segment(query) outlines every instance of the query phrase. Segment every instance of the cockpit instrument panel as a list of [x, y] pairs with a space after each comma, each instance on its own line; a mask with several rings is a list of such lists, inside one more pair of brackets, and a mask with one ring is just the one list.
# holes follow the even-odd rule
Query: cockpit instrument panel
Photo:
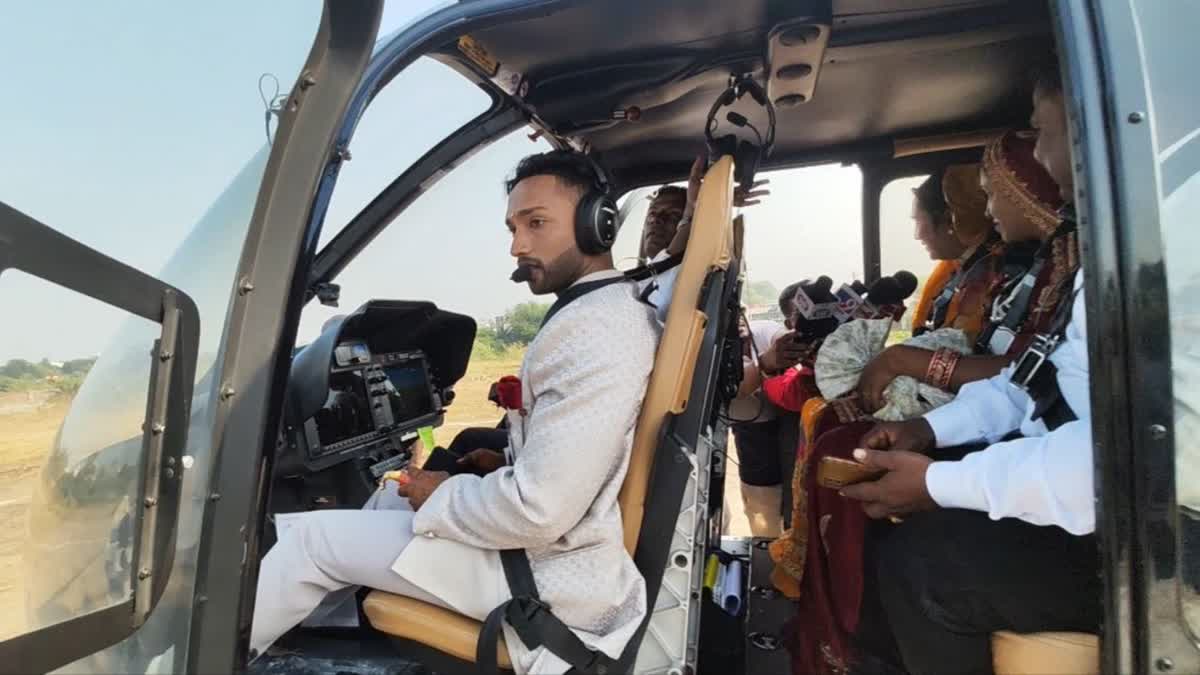
[[388, 451], [401, 451], [421, 428], [441, 425], [445, 408], [453, 400], [453, 385], [464, 374], [475, 335], [475, 321], [469, 317], [440, 310], [431, 303], [374, 299], [326, 329], [321, 336], [295, 354], [289, 384], [289, 446], [298, 451], [296, 459], [310, 471], [319, 471], [358, 455], [388, 456]]

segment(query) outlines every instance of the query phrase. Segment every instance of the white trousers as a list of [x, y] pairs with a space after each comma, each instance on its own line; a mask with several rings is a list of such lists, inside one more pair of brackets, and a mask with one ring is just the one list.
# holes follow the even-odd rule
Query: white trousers
[[445, 603], [399, 576], [390, 568], [414, 536], [412, 528], [413, 511], [406, 498], [398, 496], [393, 482], [377, 491], [360, 510], [327, 510], [305, 513], [285, 532], [263, 559], [260, 567], [251, 635], [251, 648], [260, 655], [282, 635], [307, 618], [330, 593], [338, 592], [341, 598], [331, 598], [336, 605], [363, 585], [445, 607]]

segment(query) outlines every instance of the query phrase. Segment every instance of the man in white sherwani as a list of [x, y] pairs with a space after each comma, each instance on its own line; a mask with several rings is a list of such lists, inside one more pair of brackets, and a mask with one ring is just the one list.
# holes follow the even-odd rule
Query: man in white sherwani
[[[578, 153], [556, 151], [523, 159], [507, 186], [509, 198], [506, 222], [512, 234], [511, 250], [535, 294], [561, 294], [550, 316], [528, 348], [520, 373], [523, 409], [509, 411], [509, 446], [503, 454], [480, 449], [464, 460], [491, 471], [484, 476], [410, 470], [411, 481], [397, 492], [390, 482], [361, 509], [308, 512], [284, 534], [262, 561], [251, 640], [252, 653], [259, 653], [312, 612], [329, 593], [365, 586], [433, 602], [479, 620], [511, 597], [498, 551], [525, 549], [542, 600], [586, 645], [617, 659], [646, 613], [646, 585], [624, 547], [618, 496], [629, 460], [635, 427], [661, 331], [652, 308], [638, 300], [638, 288], [615, 270], [607, 246], [577, 224], [581, 200], [589, 203], [608, 187], [598, 167]], [[569, 666], [544, 648], [529, 651], [506, 624], [505, 640], [518, 673], [562, 673]]]

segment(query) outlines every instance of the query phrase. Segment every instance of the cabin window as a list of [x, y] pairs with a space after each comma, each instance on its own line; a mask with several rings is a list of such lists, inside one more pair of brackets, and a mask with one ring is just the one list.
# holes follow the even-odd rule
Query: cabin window
[[[917, 277], [919, 286], [906, 303], [911, 308], [915, 306], [926, 281], [934, 269], [937, 263], [916, 236], [916, 226], [913, 215], [915, 189], [929, 178], [926, 174], [895, 179], [886, 184], [880, 195], [880, 216], [879, 229], [881, 273], [887, 276], [906, 269]], [[911, 331], [912, 312], [908, 311], [900, 323], [899, 328], [904, 331]]]
[[501, 376], [516, 373], [524, 347], [552, 299], [532, 296], [525, 284], [514, 284], [508, 279], [516, 265], [509, 254], [511, 237], [505, 225], [507, 198], [503, 185], [522, 157], [552, 149], [545, 140], [529, 141], [530, 128], [519, 129], [483, 148], [437, 182], [390, 223], [335, 279], [342, 289], [338, 308], [324, 306], [313, 299], [302, 313], [297, 344], [311, 343], [329, 318], [352, 312], [370, 299], [430, 300], [443, 309], [473, 316], [480, 328], [469, 372], [458, 385], [456, 401], [448, 408], [446, 423], [435, 431], [443, 445], [466, 426], [493, 426], [499, 419], [495, 406], [487, 401], [487, 387]]
[[[214, 371], [237, 268], [269, 152], [259, 80], [270, 97], [276, 80], [285, 94], [298, 77], [320, 26], [321, 2], [264, 5], [219, 1], [199, 4], [147, 3], [124, 13], [105, 3], [81, 3], [67, 10], [51, 2], [6, 6], [0, 26], [0, 62], [20, 66], [6, 69], [7, 102], [0, 137], [8, 161], [0, 162], [0, 200], [79, 242], [181, 289], [196, 302], [200, 317], [200, 343], [183, 475], [186, 506], [181, 510], [174, 567], [154, 571], [171, 579], [164, 596], [137, 638], [113, 647], [97, 658], [148, 659], [186, 641], [202, 508], [193, 508], [210, 476]], [[153, 341], [161, 331], [157, 325], [34, 276], [8, 269], [0, 277], [0, 608], [0, 641], [123, 603], [131, 593], [143, 455], [142, 442]], [[73, 671], [104, 671], [112, 660], [69, 667]], [[80, 625], [70, 642], [100, 639]]]
[[408, 168], [440, 142], [488, 109], [493, 101], [483, 89], [448, 66], [424, 55], [407, 67], [382, 89], [369, 105], [355, 129], [350, 146], [351, 160], [342, 164], [319, 241], [322, 248], [356, 215]]
[[[835, 286], [863, 277], [861, 206], [862, 176], [857, 166], [825, 164], [800, 168], [761, 172], [756, 178], [771, 181], [764, 188], [772, 191], [758, 204], [734, 211], [744, 215], [746, 281], [742, 297], [751, 319], [772, 319], [782, 321], [777, 299], [781, 291], [794, 282], [826, 275], [832, 278]], [[618, 267], [629, 267], [636, 261], [648, 200], [655, 186], [630, 192], [619, 203], [626, 218], [613, 253]]]

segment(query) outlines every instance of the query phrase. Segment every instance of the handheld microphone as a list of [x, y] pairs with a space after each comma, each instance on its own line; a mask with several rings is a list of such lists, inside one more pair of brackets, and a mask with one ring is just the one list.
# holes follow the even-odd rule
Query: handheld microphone
[[905, 310], [903, 301], [912, 295], [916, 287], [916, 281], [915, 276], [907, 272], [899, 272], [891, 277], [883, 277], [876, 281], [869, 289], [865, 301], [855, 312], [856, 318], [876, 319], [883, 318], [891, 318], [897, 320], [902, 317]]
[[823, 339], [835, 330], [841, 322], [837, 316], [838, 300], [831, 291], [832, 281], [829, 277], [823, 276], [812, 282], [805, 282], [800, 285], [793, 299], [793, 304], [798, 314], [794, 321], [794, 329], [802, 342], [816, 342]]
[[792, 302], [804, 319], [815, 320], [832, 317], [836, 311], [837, 303], [830, 291], [833, 282], [828, 276], [822, 276], [811, 283], [803, 283], [797, 290]]
[[530, 281], [532, 277], [531, 271], [532, 267], [528, 265], [521, 265], [510, 275], [510, 280], [515, 283], [522, 283]]
[[904, 295], [904, 299], [910, 296], [916, 289], [918, 285], [918, 281], [915, 275], [905, 270], [901, 270], [892, 275], [899, 285]]

